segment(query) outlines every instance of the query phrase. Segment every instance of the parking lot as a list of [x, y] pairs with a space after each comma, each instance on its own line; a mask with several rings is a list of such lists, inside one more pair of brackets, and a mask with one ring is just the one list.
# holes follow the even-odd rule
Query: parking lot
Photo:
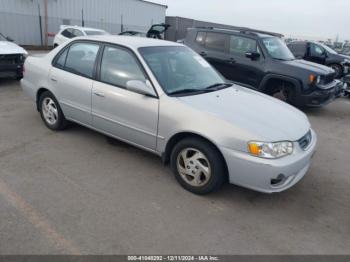
[[319, 145], [309, 173], [298, 185], [281, 194], [265, 195], [231, 185], [227, 185], [217, 193], [202, 197], [194, 195], [182, 189], [175, 180], [168, 167], [163, 166], [161, 160], [157, 157], [74, 124], [63, 132], [55, 133], [47, 129], [42, 122], [31, 101], [22, 92], [17, 81], [0, 79], [0, 254], [9, 254], [194, 254], [347, 254], [350, 249], [350, 142], [350, 99], [343, 98], [322, 109], [311, 109], [306, 112], [319, 137]]

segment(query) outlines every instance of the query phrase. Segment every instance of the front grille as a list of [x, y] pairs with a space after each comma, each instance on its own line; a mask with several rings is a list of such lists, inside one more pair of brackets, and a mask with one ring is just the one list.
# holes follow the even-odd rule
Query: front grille
[[323, 84], [328, 84], [334, 81], [335, 77], [335, 73], [330, 73], [332, 74], [325, 75], [323, 78]]
[[0, 55], [0, 65], [15, 65], [22, 64], [24, 59], [23, 60], [23, 56], [20, 54], [10, 54], [8, 55]]
[[306, 150], [311, 143], [312, 139], [312, 136], [311, 129], [306, 135], [301, 138], [298, 142], [300, 146], [303, 150]]

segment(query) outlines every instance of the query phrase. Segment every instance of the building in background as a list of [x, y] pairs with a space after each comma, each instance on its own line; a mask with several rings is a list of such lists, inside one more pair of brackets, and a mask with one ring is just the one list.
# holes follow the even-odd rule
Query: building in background
[[165, 19], [167, 6], [141, 0], [0, 0], [0, 32], [5, 35], [11, 37], [16, 42], [21, 45], [52, 45], [52, 34], [58, 33], [60, 25], [76, 25], [97, 28], [105, 30], [113, 34], [117, 34], [124, 30], [147, 31], [152, 24], [160, 23], [164, 23]]

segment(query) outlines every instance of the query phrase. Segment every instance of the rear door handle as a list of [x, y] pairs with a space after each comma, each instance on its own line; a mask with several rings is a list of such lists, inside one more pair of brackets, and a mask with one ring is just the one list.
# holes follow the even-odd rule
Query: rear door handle
[[199, 54], [203, 57], [207, 56], [207, 53], [203, 51], [204, 52], [202, 52]]
[[101, 98], [105, 97], [105, 94], [101, 92], [96, 92], [98, 91], [92, 93], [95, 93], [93, 94], [99, 97], [103, 97]]
[[57, 79], [53, 78], [51, 78], [51, 81], [56, 82], [58, 82]]

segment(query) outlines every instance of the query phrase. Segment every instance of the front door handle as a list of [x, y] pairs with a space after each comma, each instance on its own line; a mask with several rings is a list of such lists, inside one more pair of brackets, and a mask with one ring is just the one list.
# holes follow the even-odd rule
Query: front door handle
[[206, 57], [207, 55], [207, 53], [203, 51], [204, 52], [202, 52], [199, 54], [203, 57]]
[[103, 97], [101, 98], [105, 97], [105, 94], [101, 92], [96, 92], [98, 91], [92, 93], [95, 93], [93, 94], [99, 97]]
[[52, 77], [51, 80], [51, 81], [56, 82], [58, 82], [57, 79], [56, 79]]

